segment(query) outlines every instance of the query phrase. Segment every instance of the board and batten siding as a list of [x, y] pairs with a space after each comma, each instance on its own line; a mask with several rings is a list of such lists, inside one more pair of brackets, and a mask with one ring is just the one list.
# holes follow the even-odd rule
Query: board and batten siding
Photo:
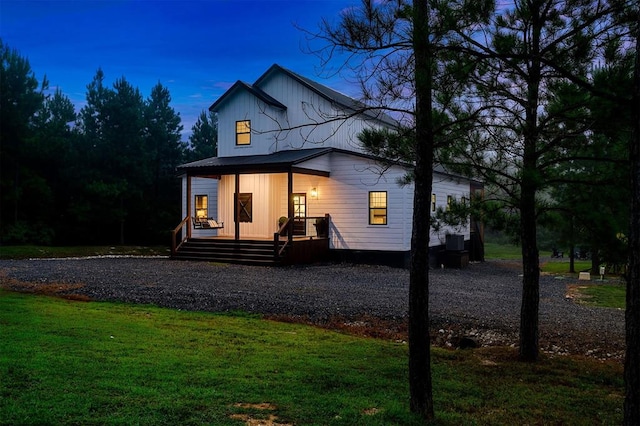
[[[276, 123], [272, 121], [269, 128], [264, 129], [273, 132], [274, 138], [279, 138], [275, 150], [283, 150], [335, 146], [331, 144], [332, 136], [332, 125], [330, 121], [336, 117], [336, 110], [329, 101], [285, 74], [279, 73], [274, 73], [260, 83], [260, 88], [278, 101], [287, 106], [286, 115], [283, 120]], [[279, 129], [293, 129], [283, 132]]]
[[[284, 122], [286, 118], [286, 112], [266, 104], [245, 90], [239, 90], [218, 109], [218, 157], [224, 157], [250, 155], [265, 155], [276, 151], [276, 133], [269, 131], [277, 128], [277, 122]], [[251, 120], [251, 143], [247, 145], [236, 145], [236, 121]]]
[[380, 125], [361, 116], [350, 117], [351, 111], [345, 111], [307, 87], [287, 75], [276, 72], [261, 82], [260, 88], [282, 103], [287, 106], [286, 119], [278, 125], [283, 128], [295, 128], [290, 132], [281, 134], [280, 138], [287, 136], [278, 143], [277, 150], [323, 147], [331, 147], [360, 152], [364, 152], [356, 136], [366, 128], [379, 128]]
[[[191, 177], [191, 214], [195, 217], [195, 195], [207, 195], [208, 207], [208, 216], [217, 220], [224, 220], [218, 217], [218, 189], [219, 181], [216, 179]], [[184, 174], [182, 177], [182, 216], [184, 219], [187, 215], [187, 178]], [[213, 236], [218, 235], [218, 229], [192, 229], [192, 237], [207, 236]], [[225, 228], [229, 225], [225, 222]]]
[[[240, 222], [240, 238], [272, 238], [276, 230], [280, 200], [277, 195], [277, 189], [282, 178], [280, 174], [243, 174], [239, 176], [240, 182], [239, 193], [252, 193], [252, 222]], [[230, 236], [235, 236], [234, 209], [235, 175], [224, 175], [221, 179], [219, 202], [220, 220], [225, 220], [225, 229], [221, 230], [219, 235]], [[285, 180], [285, 192], [286, 190], [286, 178]]]
[[[284, 111], [265, 103], [246, 90], [239, 90], [218, 108], [218, 157], [250, 155], [262, 155], [284, 150], [324, 147], [333, 147], [353, 151], [363, 152], [356, 136], [365, 128], [378, 127], [375, 122], [361, 117], [353, 117], [345, 118], [348, 113], [341, 110], [328, 100], [286, 75], [276, 73], [260, 83], [260, 88], [288, 108]], [[236, 122], [242, 120], [251, 120], [251, 145], [237, 146], [235, 142]]]

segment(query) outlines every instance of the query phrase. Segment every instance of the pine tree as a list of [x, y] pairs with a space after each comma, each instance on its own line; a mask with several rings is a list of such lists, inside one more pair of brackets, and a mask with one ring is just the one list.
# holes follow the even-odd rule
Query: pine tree
[[217, 154], [217, 116], [212, 112], [208, 112], [202, 111], [192, 129], [192, 133], [189, 138], [189, 149], [187, 152], [187, 160], [189, 162], [216, 156]]

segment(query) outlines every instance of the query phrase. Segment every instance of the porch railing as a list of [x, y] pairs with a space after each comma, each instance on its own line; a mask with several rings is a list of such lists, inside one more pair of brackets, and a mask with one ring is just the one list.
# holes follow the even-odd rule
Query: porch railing
[[[171, 241], [171, 254], [174, 255], [176, 254], [179, 247], [188, 239], [189, 235], [188, 229], [190, 229], [192, 220], [190, 216], [186, 216], [180, 223], [172, 232]], [[178, 238], [181, 240], [178, 243]]]
[[[295, 236], [323, 239], [328, 239], [330, 226], [330, 215], [326, 214], [323, 216], [294, 217], [287, 218], [280, 226], [278, 230], [274, 234], [274, 256], [278, 257], [282, 257], [287, 247], [293, 244], [293, 240]], [[286, 236], [287, 238], [282, 245], [279, 237]]]
[[[304, 239], [329, 239], [330, 215], [326, 214], [323, 216], [295, 217], [291, 217], [285, 220], [274, 234], [274, 256], [278, 258], [282, 257], [286, 249], [292, 245], [294, 237], [307, 237]], [[190, 236], [190, 231], [192, 224], [192, 218], [187, 215], [171, 233], [171, 254], [175, 255], [180, 247]], [[281, 244], [280, 236], [287, 236], [286, 240]]]

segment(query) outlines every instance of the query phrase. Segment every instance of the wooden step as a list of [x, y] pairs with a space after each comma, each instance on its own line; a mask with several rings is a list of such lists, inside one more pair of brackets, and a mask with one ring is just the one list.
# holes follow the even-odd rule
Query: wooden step
[[257, 265], [274, 266], [280, 264], [280, 259], [274, 256], [273, 245], [273, 241], [261, 240], [240, 240], [242, 241], [218, 239], [192, 238], [182, 244], [173, 258], [183, 260], [194, 260], [227, 263]]

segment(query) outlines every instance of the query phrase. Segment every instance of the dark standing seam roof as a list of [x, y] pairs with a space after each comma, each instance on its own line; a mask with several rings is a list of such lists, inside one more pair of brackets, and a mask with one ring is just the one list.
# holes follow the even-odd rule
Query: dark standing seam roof
[[230, 157], [213, 157], [178, 166], [178, 172], [219, 175], [223, 174], [246, 173], [285, 172], [291, 170], [291, 168], [298, 164], [331, 152], [334, 148], [315, 148], [309, 149], [279, 151], [271, 154], [263, 155], [238, 156]]
[[391, 117], [378, 109], [374, 109], [348, 96], [319, 83], [300, 75], [277, 64], [273, 64], [253, 85], [258, 87], [262, 81], [266, 79], [269, 74], [276, 70], [282, 72], [331, 102], [336, 103], [354, 112], [362, 111], [362, 114], [368, 117], [385, 123], [386, 124], [396, 127], [400, 124]]
[[209, 108], [211, 111], [215, 111], [219, 105], [221, 103], [232, 93], [239, 89], [243, 89], [246, 90], [267, 104], [283, 110], [287, 110], [287, 107], [265, 92], [259, 88], [249, 84], [241, 81], [238, 81], [229, 89]]
[[[262, 173], [279, 173], [291, 171], [302, 173], [302, 169], [294, 169], [296, 165], [331, 152], [363, 158], [378, 162], [386, 163], [382, 158], [367, 154], [349, 151], [337, 148], [314, 148], [307, 149], [280, 151], [271, 154], [246, 156], [222, 157], [213, 157], [178, 166], [177, 170], [179, 174], [188, 173], [194, 175], [212, 175]], [[456, 179], [462, 179], [481, 184], [483, 182], [464, 176], [455, 174], [450, 172], [440, 165], [435, 165], [434, 173]], [[400, 162], [394, 164], [408, 170], [413, 168], [412, 164]]]
[[216, 111], [219, 105], [232, 93], [240, 87], [244, 88], [266, 103], [286, 111], [287, 107], [275, 99], [259, 88], [260, 84], [274, 71], [282, 72], [327, 100], [331, 102], [336, 103], [349, 110], [355, 113], [361, 111], [364, 116], [384, 123], [391, 126], [397, 127], [399, 123], [381, 110], [371, 109], [366, 105], [350, 97], [321, 84], [293, 72], [277, 64], [273, 64], [262, 76], [259, 77], [253, 85], [240, 81], [238, 81], [208, 108], [212, 111]]

